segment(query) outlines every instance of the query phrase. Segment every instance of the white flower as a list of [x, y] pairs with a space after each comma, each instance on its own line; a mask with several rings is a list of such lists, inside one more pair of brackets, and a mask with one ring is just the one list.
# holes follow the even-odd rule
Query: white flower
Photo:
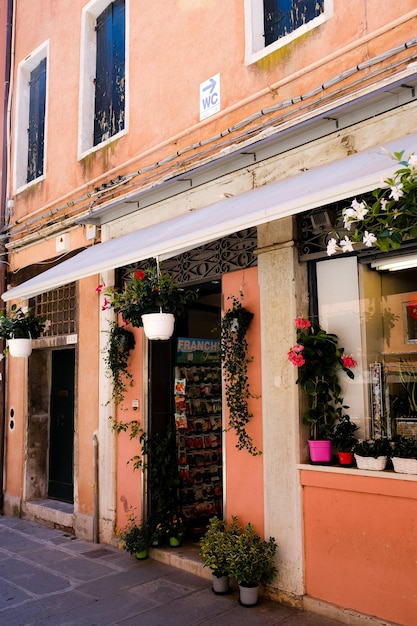
[[351, 228], [351, 224], [354, 220], [355, 222], [356, 214], [356, 210], [353, 208], [347, 208], [343, 210], [344, 229], [350, 230]]
[[29, 310], [28, 306], [23, 306], [22, 305], [21, 310], [24, 315], [28, 314]]
[[353, 246], [352, 242], [347, 235], [345, 238], [340, 241], [340, 246], [345, 254], [345, 252], [352, 252], [353, 250]]
[[374, 234], [367, 231], [365, 231], [363, 238], [363, 243], [368, 247], [372, 247], [377, 240], [376, 236]]
[[358, 220], [362, 220], [366, 217], [364, 216], [369, 212], [368, 210], [363, 203], [360, 203], [357, 208], [356, 213], [356, 219]]
[[357, 212], [362, 210], [364, 208], [364, 204], [363, 202], [359, 202], [355, 199], [354, 199], [351, 204], [352, 209], [357, 213]]
[[417, 168], [417, 155], [413, 153], [413, 154], [410, 155], [408, 162], [408, 167], [412, 170], [416, 170]]
[[332, 256], [333, 255], [337, 252], [338, 248], [337, 242], [335, 238], [331, 238], [328, 243], [327, 246], [327, 252], [328, 256]]
[[382, 211], [386, 211], [387, 210], [386, 206], [387, 208], [388, 201], [384, 198], [382, 199], [381, 200], [381, 209]]
[[391, 186], [391, 192], [389, 197], [390, 197], [397, 201], [404, 195], [404, 193], [402, 189], [403, 185], [402, 183], [398, 183], [397, 185]]

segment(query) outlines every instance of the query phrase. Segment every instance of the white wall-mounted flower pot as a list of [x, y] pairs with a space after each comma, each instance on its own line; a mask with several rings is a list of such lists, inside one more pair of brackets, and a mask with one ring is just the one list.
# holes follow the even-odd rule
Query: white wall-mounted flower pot
[[168, 340], [173, 335], [175, 319], [174, 315], [169, 313], [152, 313], [142, 315], [142, 320], [145, 336], [151, 340]]
[[32, 352], [32, 339], [28, 338], [17, 338], [15, 339], [9, 339], [8, 344], [9, 354], [13, 357], [28, 357]]

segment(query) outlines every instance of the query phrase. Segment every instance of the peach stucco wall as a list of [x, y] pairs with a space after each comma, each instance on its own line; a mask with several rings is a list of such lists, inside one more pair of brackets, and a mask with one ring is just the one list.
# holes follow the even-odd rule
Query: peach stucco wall
[[[134, 511], [135, 516], [140, 519], [142, 512], [142, 483], [143, 475], [141, 469], [134, 469], [132, 460], [136, 455], [140, 455], [141, 449], [138, 438], [130, 439], [130, 430], [116, 435], [117, 456], [116, 477], [116, 526], [123, 527], [126, 523], [126, 517], [129, 511]], [[128, 385], [123, 404], [119, 408], [117, 415], [117, 420], [126, 423], [137, 419], [143, 427], [144, 405], [143, 397], [142, 366], [143, 344], [143, 330], [128, 328], [134, 332], [136, 344], [129, 361], [129, 369], [133, 377], [133, 386]], [[134, 399], [140, 401], [138, 410], [132, 410], [132, 403]]]
[[[225, 515], [229, 520], [231, 515], [237, 515], [242, 523], [251, 522], [262, 536], [264, 532], [263, 464], [262, 455], [253, 457], [245, 450], [237, 450], [236, 445], [236, 436], [233, 431], [226, 432], [225, 461], [226, 472], [225, 485], [226, 502]], [[253, 361], [248, 365], [248, 376], [251, 393], [258, 397], [252, 398], [249, 405], [253, 416], [247, 427], [247, 432], [252, 436], [254, 444], [258, 449], [262, 450], [261, 374], [259, 292], [257, 267], [224, 275], [222, 279], [222, 288], [225, 310], [231, 307], [229, 296], [239, 297], [240, 292], [243, 292], [242, 305], [255, 314], [247, 334], [248, 347], [248, 356], [253, 357]], [[225, 426], [228, 422], [228, 414], [226, 406], [224, 412]]]
[[366, 614], [407, 626], [415, 626], [417, 613], [417, 516], [417, 478], [402, 479], [395, 475], [389, 476], [344, 474], [337, 472], [301, 471], [301, 482], [303, 490], [305, 546], [305, 573], [306, 593], [310, 596]]

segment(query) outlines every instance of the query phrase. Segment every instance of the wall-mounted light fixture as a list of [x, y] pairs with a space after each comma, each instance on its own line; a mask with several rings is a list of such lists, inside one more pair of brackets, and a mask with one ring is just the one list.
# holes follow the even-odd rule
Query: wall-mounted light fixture
[[371, 262], [371, 267], [379, 271], [396, 271], [408, 269], [417, 267], [417, 254], [413, 254], [411, 255], [407, 255], [382, 258], [382, 257]]

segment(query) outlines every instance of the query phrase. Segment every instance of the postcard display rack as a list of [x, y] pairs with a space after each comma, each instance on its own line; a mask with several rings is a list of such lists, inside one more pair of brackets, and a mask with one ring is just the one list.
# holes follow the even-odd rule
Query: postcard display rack
[[175, 417], [178, 463], [180, 480], [179, 499], [183, 514], [190, 532], [196, 534], [201, 534], [205, 531], [208, 519], [216, 515], [222, 517], [222, 416], [221, 393], [221, 368], [219, 362], [219, 344], [218, 340], [184, 339], [179, 338], [177, 346], [177, 364], [175, 370]]

